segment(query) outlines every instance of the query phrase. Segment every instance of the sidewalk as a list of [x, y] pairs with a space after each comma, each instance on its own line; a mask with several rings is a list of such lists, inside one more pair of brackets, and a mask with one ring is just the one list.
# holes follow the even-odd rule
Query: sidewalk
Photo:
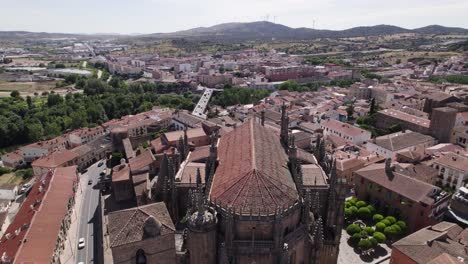
[[68, 231], [67, 239], [64, 243], [65, 247], [60, 257], [60, 262], [65, 264], [66, 263], [75, 263], [76, 254], [78, 249], [77, 247], [78, 243], [78, 237], [77, 237], [79, 225], [79, 219], [78, 217], [81, 213], [82, 204], [83, 200], [83, 193], [86, 187], [88, 176], [87, 174], [79, 176], [79, 183], [75, 199], [75, 203], [72, 214], [70, 227]]

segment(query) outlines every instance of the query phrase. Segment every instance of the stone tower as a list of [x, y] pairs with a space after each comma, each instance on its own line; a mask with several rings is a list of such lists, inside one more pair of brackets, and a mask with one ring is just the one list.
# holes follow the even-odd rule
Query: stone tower
[[207, 207], [206, 200], [201, 185], [201, 178], [200, 171], [197, 169], [197, 187], [192, 194], [193, 203], [195, 206], [188, 213], [188, 227], [187, 248], [189, 252], [189, 264], [213, 264], [217, 263], [217, 240], [216, 242], [217, 232], [216, 228], [217, 222], [216, 213], [214, 209]]

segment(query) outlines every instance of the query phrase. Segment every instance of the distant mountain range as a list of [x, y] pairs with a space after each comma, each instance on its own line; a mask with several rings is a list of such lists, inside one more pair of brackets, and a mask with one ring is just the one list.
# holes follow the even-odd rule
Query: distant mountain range
[[293, 28], [265, 21], [245, 23], [229, 23], [221, 24], [210, 27], [202, 27], [171, 33], [160, 33], [144, 35], [138, 37], [149, 37], [165, 39], [179, 38], [206, 39], [233, 39], [246, 40], [269, 39], [273, 38], [280, 39], [305, 39], [328, 38], [360, 37], [371, 36], [385, 35], [403, 33], [436, 34], [468, 34], [468, 29], [461, 28], [445, 27], [437, 25], [433, 25], [415, 29], [407, 29], [390, 25], [381, 25], [362, 27], [356, 27], [344, 30], [326, 30], [306, 28]]
[[359, 37], [374, 36], [405, 33], [432, 34], [468, 34], [468, 29], [451, 27], [446, 27], [438, 25], [432, 25], [420, 28], [412, 29], [407, 29], [390, 25], [381, 25], [361, 27], [356, 27], [344, 30], [328, 30], [305, 28], [293, 28], [278, 24], [265, 21], [257, 21], [259, 22], [241, 23], [226, 23], [217, 25], [210, 27], [201, 27], [170, 33], [158, 33], [142, 35], [94, 34], [89, 35], [81, 34], [47, 33], [43, 32], [39, 33], [20, 31], [0, 31], [0, 38], [7, 39], [55, 38], [74, 37], [89, 38], [114, 36], [115, 37], [163, 39], [176, 39], [180, 38], [204, 40], [268, 40], [273, 38], [278, 39], [293, 39], [297, 40], [301, 39], [332, 38]]

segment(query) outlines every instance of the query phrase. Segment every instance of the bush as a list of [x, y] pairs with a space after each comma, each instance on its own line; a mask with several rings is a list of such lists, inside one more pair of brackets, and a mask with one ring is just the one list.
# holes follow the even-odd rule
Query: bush
[[356, 224], [350, 224], [346, 229], [347, 233], [350, 235], [351, 235], [361, 232], [361, 230], [362, 230], [360, 226]]
[[372, 247], [372, 243], [368, 240], [370, 239], [361, 239], [358, 244], [358, 247], [365, 250], [366, 249], [368, 249]]
[[0, 175], [6, 174], [11, 172], [11, 170], [7, 168], [3, 167], [0, 167]]
[[401, 221], [397, 221], [396, 224], [397, 225], [403, 230], [406, 230], [407, 226], [405, 222], [400, 220]]
[[384, 219], [383, 215], [379, 214], [375, 214], [373, 217], [374, 224], [375, 223], [377, 223], [383, 220]]
[[356, 241], [360, 240], [361, 238], [361, 233], [359, 232], [360, 233], [356, 233], [351, 236], [352, 239]]
[[361, 239], [362, 238], [366, 238], [370, 235], [365, 231], [364, 230], [360, 232]]
[[372, 227], [365, 227], [364, 230], [369, 236], [372, 236], [375, 231]]
[[346, 202], [350, 203], [352, 205], [356, 205], [357, 201], [358, 201], [356, 197], [353, 197], [346, 201]]
[[379, 222], [376, 224], [376, 230], [382, 232], [383, 232], [386, 227], [385, 223]]
[[364, 201], [358, 201], [357, 203], [356, 201], [356, 206], [357, 208], [361, 208], [367, 206], [367, 203]]
[[370, 205], [367, 205], [366, 209], [367, 207], [371, 213], [372, 214], [374, 214], [376, 212], [376, 208], [375, 210], [374, 206]]
[[358, 209], [358, 216], [365, 219], [369, 218], [372, 215], [370, 211], [367, 207], [362, 207]]
[[389, 226], [392, 224], [389, 220], [385, 219], [379, 222], [386, 224], [384, 225]]
[[376, 232], [373, 234], [373, 238], [376, 239], [377, 242], [380, 243], [385, 243], [386, 239], [386, 236], [382, 233], [380, 232]]
[[349, 208], [345, 208], [344, 213], [345, 217], [348, 218], [352, 217], [354, 215], [352, 210]]
[[349, 209], [351, 210], [353, 215], [357, 214], [358, 210], [359, 209], [355, 206], [351, 206]]
[[396, 230], [393, 226], [389, 226], [384, 229], [384, 234], [387, 236], [394, 236], [398, 235], [398, 230]]
[[402, 234], [402, 230], [400, 226], [396, 224], [392, 225], [391, 227], [395, 230], [396, 234], [397, 235], [398, 235]]
[[384, 219], [387, 220], [390, 222], [391, 226], [392, 225], [396, 223], [396, 218], [392, 216], [388, 216]]

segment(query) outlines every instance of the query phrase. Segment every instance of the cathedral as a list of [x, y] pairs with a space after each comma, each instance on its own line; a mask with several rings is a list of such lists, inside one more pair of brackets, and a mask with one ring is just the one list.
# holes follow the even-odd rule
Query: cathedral
[[[173, 221], [184, 223], [183, 256], [177, 258], [177, 262], [196, 264], [233, 263], [297, 263], [324, 264], [337, 262], [341, 234], [344, 218], [344, 202], [347, 190], [345, 179], [336, 177], [336, 163], [324, 152], [324, 142], [318, 142], [314, 155], [295, 147], [294, 136], [289, 133], [286, 106], [283, 105], [280, 131], [264, 124], [264, 116], [258, 121], [252, 119], [220, 136], [216, 130], [212, 133], [210, 146], [206, 148], [207, 154], [194, 168], [189, 162], [190, 148], [186, 136], [179, 141], [177, 155], [168, 156], [164, 155], [154, 192], [159, 194], [159, 199], [165, 203]], [[196, 176], [185, 185], [180, 184], [181, 176], [177, 176], [180, 170], [187, 170], [191, 168]]]

